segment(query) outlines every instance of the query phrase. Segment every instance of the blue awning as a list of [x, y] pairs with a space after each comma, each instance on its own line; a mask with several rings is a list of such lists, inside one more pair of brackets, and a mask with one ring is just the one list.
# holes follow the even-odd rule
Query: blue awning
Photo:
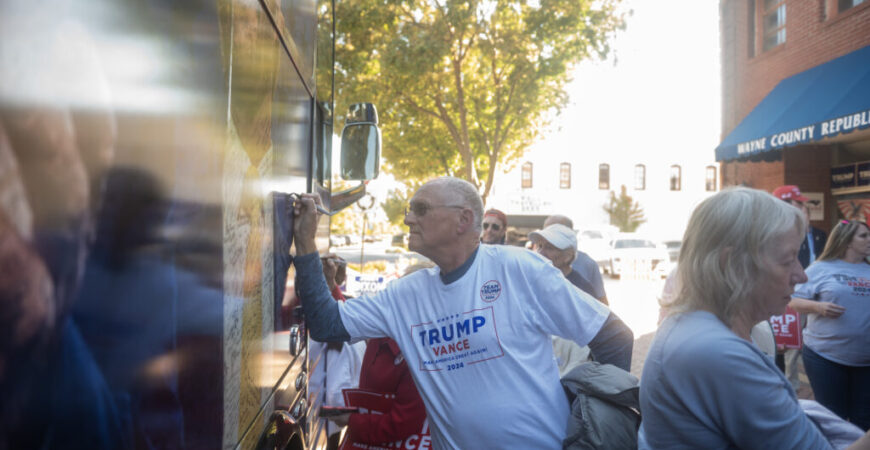
[[870, 127], [870, 45], [828, 62], [782, 80], [740, 123], [721, 143], [716, 149], [716, 160], [720, 161], [753, 156], [765, 152], [813, 142], [855, 130]]

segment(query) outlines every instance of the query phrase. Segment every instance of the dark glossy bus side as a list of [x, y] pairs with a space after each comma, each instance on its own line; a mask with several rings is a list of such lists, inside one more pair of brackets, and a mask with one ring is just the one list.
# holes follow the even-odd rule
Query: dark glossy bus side
[[[332, 0], [262, 1], [7, 0], [0, 7], [0, 313], [0, 448], [249, 448], [269, 443], [269, 429], [276, 429], [275, 438], [299, 447], [316, 447], [321, 421], [311, 418], [307, 377], [307, 342], [301, 313], [283, 304], [289, 245], [286, 196], [272, 193], [317, 192], [330, 204], [332, 113]], [[329, 223], [324, 224], [320, 239], [326, 247]]]

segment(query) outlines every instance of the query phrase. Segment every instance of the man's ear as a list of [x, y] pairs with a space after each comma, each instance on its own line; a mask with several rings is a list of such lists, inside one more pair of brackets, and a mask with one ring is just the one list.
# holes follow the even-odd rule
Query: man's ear
[[471, 209], [467, 208], [463, 208], [460, 212], [457, 226], [457, 230], [459, 235], [463, 235], [470, 230], [474, 228], [474, 215]]

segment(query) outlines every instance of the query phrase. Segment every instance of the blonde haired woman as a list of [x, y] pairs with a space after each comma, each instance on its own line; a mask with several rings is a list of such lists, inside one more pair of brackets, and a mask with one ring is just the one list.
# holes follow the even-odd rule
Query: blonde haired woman
[[[806, 228], [806, 218], [795, 208], [762, 191], [744, 188], [725, 189], [704, 201], [692, 213], [683, 241], [678, 268], [679, 283], [677, 293], [668, 306], [668, 315], [658, 330], [646, 359], [642, 376], [640, 401], [643, 418], [639, 434], [639, 448], [683, 448], [688, 449], [767, 448], [816, 449], [831, 448], [830, 444], [800, 407], [794, 390], [773, 361], [750, 341], [750, 332], [756, 323], [783, 312], [796, 285], [807, 280], [797, 256]], [[870, 437], [865, 434], [856, 444], [867, 448]]]
[[866, 223], [855, 221], [842, 221], [834, 227], [824, 250], [817, 261], [807, 269], [808, 282], [797, 287], [791, 305], [800, 312], [808, 314], [807, 326], [804, 332], [804, 345], [803, 352], [804, 365], [817, 401], [839, 415], [866, 430], [870, 427], [870, 267], [866, 260], [870, 253], [870, 229]]

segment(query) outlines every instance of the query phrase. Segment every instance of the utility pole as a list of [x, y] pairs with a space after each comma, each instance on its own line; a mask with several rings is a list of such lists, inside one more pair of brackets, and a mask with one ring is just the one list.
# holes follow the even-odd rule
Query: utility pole
[[364, 253], [365, 237], [367, 222], [367, 211], [374, 206], [375, 198], [371, 194], [367, 193], [356, 202], [358, 207], [362, 210], [363, 216], [363, 221], [361, 235], [360, 265], [360, 273], [362, 273], [364, 268]]

